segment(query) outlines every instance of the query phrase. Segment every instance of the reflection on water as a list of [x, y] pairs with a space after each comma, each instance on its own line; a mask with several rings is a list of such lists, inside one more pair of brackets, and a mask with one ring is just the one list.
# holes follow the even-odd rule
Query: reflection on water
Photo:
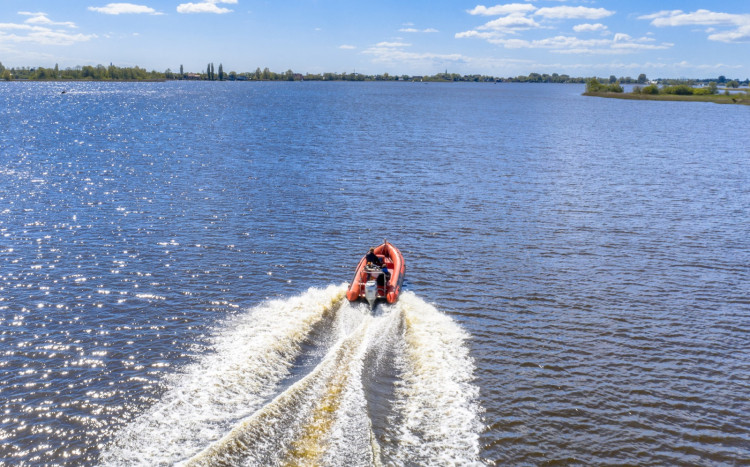
[[[749, 464], [747, 419], [750, 244], [745, 227], [750, 201], [746, 110], [716, 105], [586, 99], [580, 86], [407, 83], [11, 83], [0, 84], [0, 328], [0, 456], [10, 463], [118, 464], [136, 453], [166, 461], [228, 458], [361, 463], [539, 463]], [[401, 249], [407, 262], [407, 294], [397, 305], [371, 317], [335, 297], [365, 250], [386, 237]], [[274, 430], [275, 437], [256, 437], [259, 429]], [[233, 439], [252, 447], [235, 450]]]

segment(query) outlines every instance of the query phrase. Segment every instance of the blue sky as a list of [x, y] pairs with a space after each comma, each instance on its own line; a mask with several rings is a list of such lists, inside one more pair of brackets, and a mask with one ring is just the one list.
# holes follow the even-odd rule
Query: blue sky
[[430, 1], [282, 0], [134, 0], [130, 2], [110, 2], [106, 0], [0, 0], [0, 62], [7, 66], [54, 66], [67, 67], [113, 63], [122, 66], [138, 65], [147, 69], [201, 71], [208, 63], [223, 64], [225, 71], [254, 71], [256, 67], [269, 67], [272, 71], [385, 73], [398, 74], [432, 74], [447, 70], [454, 73], [512, 76], [534, 72], [568, 74], [574, 76], [627, 76], [711, 78], [721, 75], [742, 79], [750, 77], [750, 1], [626, 1], [566, 0], [491, 2], [434, 0]]

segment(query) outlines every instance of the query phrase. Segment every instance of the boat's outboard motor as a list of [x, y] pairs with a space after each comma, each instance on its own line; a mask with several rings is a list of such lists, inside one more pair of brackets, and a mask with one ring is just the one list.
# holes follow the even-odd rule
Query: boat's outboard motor
[[372, 309], [377, 298], [377, 284], [376, 280], [372, 279], [366, 282], [365, 287], [365, 297], [369, 304]]

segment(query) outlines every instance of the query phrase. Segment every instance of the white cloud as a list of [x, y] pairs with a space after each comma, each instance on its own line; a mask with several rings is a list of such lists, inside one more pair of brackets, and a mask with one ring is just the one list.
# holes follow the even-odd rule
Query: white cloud
[[178, 13], [209, 13], [220, 14], [229, 13], [233, 10], [216, 6], [216, 4], [212, 3], [186, 3], [178, 5], [177, 10]]
[[129, 3], [110, 3], [102, 7], [96, 7], [92, 6], [88, 7], [88, 10], [104, 14], [112, 15], [129, 14], [143, 14], [160, 15], [163, 14], [147, 6]]
[[661, 11], [647, 15], [643, 15], [638, 17], [638, 19], [643, 20], [651, 20], [672, 15], [682, 14], [683, 12], [680, 10], [661, 10]]
[[448, 63], [464, 63], [468, 60], [463, 55], [459, 54], [418, 53], [405, 51], [397, 48], [387, 47], [372, 47], [362, 52], [365, 54], [372, 55], [374, 62], [383, 63], [406, 63], [414, 67], [425, 67], [444, 66]]
[[377, 44], [376, 43], [376, 47], [385, 48], [393, 48], [408, 47], [412, 45], [408, 43], [396, 42], [381, 42]]
[[587, 23], [583, 23], [585, 24], [580, 24], [573, 27], [574, 32], [588, 32], [607, 31], [608, 27], [600, 23], [593, 24]]
[[715, 12], [707, 10], [701, 9], [691, 13], [685, 13], [681, 10], [663, 11], [654, 14], [641, 16], [639, 19], [652, 19], [651, 24], [658, 27], [671, 26], [704, 25], [739, 24], [743, 22], [747, 22], [748, 15], [739, 15]]
[[480, 32], [476, 30], [471, 30], [469, 31], [462, 32], [455, 34], [455, 38], [477, 38], [489, 40], [500, 36], [494, 32]]
[[0, 43], [28, 43], [42, 45], [58, 45], [65, 46], [80, 42], [84, 42], [97, 37], [96, 35], [90, 35], [79, 33], [73, 33], [65, 29], [53, 28], [49, 26], [63, 26], [69, 29], [77, 29], [76, 23], [68, 22], [60, 22], [52, 21], [45, 13], [37, 12], [30, 12], [20, 11], [19, 15], [31, 17], [21, 23], [0, 23]]
[[232, 12], [233, 10], [217, 6], [217, 4], [237, 4], [237, 0], [205, 0], [198, 3], [184, 3], [177, 6], [177, 12], [182, 13], [204, 13], [223, 14]]
[[75, 34], [64, 31], [54, 30], [47, 28], [32, 28], [28, 33], [23, 35], [15, 34], [7, 34], [2, 31], [6, 25], [0, 25], [0, 42], [31, 43], [41, 45], [54, 45], [65, 46], [80, 42], [84, 42], [97, 37], [96, 35], [88, 35], [79, 33]]
[[478, 5], [471, 10], [466, 10], [469, 14], [474, 15], [493, 16], [510, 15], [514, 14], [519, 15], [532, 14], [553, 19], [599, 19], [613, 15], [616, 12], [600, 8], [592, 8], [580, 6], [575, 7], [569, 6], [565, 6], [538, 8], [528, 3], [512, 3], [510, 4], [498, 5], [491, 7], [487, 7], [482, 5]]
[[399, 29], [399, 32], [414, 33], [435, 33], [439, 32], [438, 30], [433, 28], [419, 29], [411, 27], [407, 27]]
[[541, 27], [534, 19], [521, 15], [512, 14], [507, 16], [496, 19], [476, 28], [480, 30], [494, 30], [507, 32], [511, 32], [515, 30], [521, 30]]
[[55, 22], [49, 19], [46, 13], [38, 12], [28, 12], [22, 11], [17, 14], [24, 16], [29, 16], [31, 17], [23, 22], [27, 24], [32, 24], [52, 26], [63, 26], [71, 28], [76, 28], [77, 26], [72, 22]]
[[645, 37], [635, 39], [627, 34], [619, 33], [611, 39], [582, 39], [572, 36], [560, 35], [548, 38], [536, 40], [508, 39], [500, 37], [488, 38], [489, 42], [510, 49], [526, 48], [531, 49], [547, 49], [554, 53], [595, 55], [602, 54], [625, 54], [640, 50], [655, 50], [668, 49], [674, 45], [670, 43], [653, 44], [653, 39]]
[[[601, 23], [585, 23], [572, 26], [575, 33], [600, 32], [599, 38], [581, 38], [574, 36], [561, 34], [541, 39], [526, 39], [519, 37], [507, 37], [511, 35], [518, 35], [521, 31], [535, 29], [556, 29], [555, 23], [561, 20], [569, 20], [582, 19], [595, 20], [612, 16], [616, 12], [602, 8], [594, 8], [579, 6], [563, 6], [539, 8], [529, 4], [512, 3], [490, 7], [479, 5], [467, 13], [474, 15], [495, 15], [499, 17], [471, 30], [455, 34], [455, 38], [477, 38], [510, 49], [545, 49], [553, 53], [564, 54], [585, 54], [589, 55], [606, 54], [627, 54], [645, 50], [661, 50], [673, 47], [671, 43], [656, 43], [653, 38], [646, 36], [635, 38], [628, 34], [620, 33], [612, 35], [607, 26]], [[662, 12], [653, 18], [672, 15], [676, 12]]]
[[734, 30], [723, 32], [719, 32], [714, 34], [710, 34], [708, 37], [709, 40], [719, 41], [728, 43], [733, 42], [750, 42], [750, 25], [746, 26], [742, 26]]
[[[624, 76], [631, 68], [634, 73], [651, 73], [657, 70], [676, 75], [684, 74], [684, 70], [725, 70], [729, 68], [741, 69], [741, 66], [724, 64], [708, 65], [693, 64], [685, 62], [671, 63], [660, 61], [656, 63], [626, 63], [617, 61], [592, 63], [541, 63], [530, 60], [489, 57], [473, 57], [460, 54], [420, 53], [407, 50], [408, 45], [400, 42], [381, 42], [361, 52], [372, 57], [372, 62], [400, 68], [411, 68], [416, 75], [430, 69], [441, 70], [445, 68], [454, 69], [466, 68], [472, 72], [512, 76], [516, 74], [528, 74], [529, 70], [551, 70], [550, 73], [562, 70], [585, 70], [584, 74], [592, 74], [594, 69], [603, 69], [608, 75], [621, 69]], [[668, 43], [657, 44], [652, 38], [644, 36], [636, 38], [621, 32], [616, 39], [603, 37], [584, 40], [566, 35], [560, 35], [539, 40], [527, 40], [516, 38], [504, 38], [495, 31], [482, 31], [472, 30], [456, 34], [456, 37], [477, 37], [500, 44], [507, 48], [544, 48], [555, 54], [582, 54], [606, 56], [623, 56], [639, 49], [664, 49], [674, 46]]]
[[26, 24], [8, 23], [0, 23], [0, 31], [5, 30], [25, 30], [44, 29], [42, 28], [36, 28], [32, 26]]
[[[584, 19], [600, 19], [614, 14], [616, 12], [600, 8], [596, 8], [564, 6], [539, 8], [529, 3], [511, 3], [489, 7], [478, 5], [473, 9], [467, 11], [470, 15], [500, 16], [495, 19], [475, 28], [475, 31], [494, 31], [496, 35], [484, 36], [486, 40], [500, 39], [503, 35], [517, 34], [521, 31], [549, 27], [543, 23], [549, 20]], [[605, 25], [593, 25], [581, 26], [575, 31], [584, 30], [607, 30]], [[481, 37], [483, 36], [466, 31], [457, 34], [456, 37]], [[536, 20], [540, 19], [541, 23]]]
[[404, 50], [412, 44], [400, 42], [381, 42], [363, 51], [362, 53], [373, 57], [373, 62], [384, 64], [399, 65], [403, 66], [405, 64], [417, 70], [435, 67], [443, 67], [450, 66], [460, 63], [466, 63], [467, 57], [460, 54], [443, 54], [427, 52], [418, 53]]
[[553, 19], [590, 19], [592, 20], [599, 19], [613, 15], [616, 12], [600, 8], [591, 8], [579, 6], [578, 7], [562, 6], [554, 7], [541, 8], [533, 13], [536, 15]]
[[611, 41], [604, 39], [587, 39], [585, 40], [570, 36], [554, 36], [556, 37], [532, 41], [529, 46], [529, 48], [546, 48], [566, 51], [573, 50], [595, 49], [605, 47], [609, 45]]
[[715, 28], [707, 28], [708, 38], [710, 40], [725, 42], [750, 42], [750, 14], [734, 14], [718, 12], [702, 9], [687, 13], [680, 10], [664, 10], [653, 14], [641, 16], [637, 19], [646, 20], [651, 20], [651, 25], [658, 27], [697, 26], [722, 26], [729, 29], [719, 31]]
[[527, 40], [519, 39], [498, 39], [494, 40], [489, 41], [499, 45], [503, 45], [506, 48], [510, 49], [529, 48], [533, 47], [531, 42]]
[[614, 36], [613, 41], [616, 42], [629, 41], [633, 39], [630, 35], [623, 33], [616, 33]]
[[356, 49], [356, 47], [352, 45], [351, 45], [343, 44], [345, 45], [341, 45], [337, 48], [347, 50], [352, 50]]
[[646, 50], [662, 50], [669, 49], [675, 45], [671, 43], [653, 44], [648, 44], [637, 41], [635, 42], [618, 42], [612, 44], [612, 50], [624, 53], [629, 53], [633, 51]]
[[468, 10], [468, 14], [475, 15], [494, 16], [510, 14], [519, 14], [528, 13], [536, 10], [536, 7], [530, 4], [512, 3], [514, 4], [497, 5], [489, 8], [482, 5], [477, 5], [474, 9]]
[[650, 62], [640, 63], [634, 62], [630, 63], [616, 62], [602, 62], [594, 64], [589, 63], [573, 64], [551, 64], [543, 65], [549, 68], [558, 70], [562, 68], [584, 70], [594, 69], [605, 70], [609, 74], [615, 70], [620, 70], [620, 72], [634, 71], [639, 73], [645, 70], [669, 70], [665, 73], [681, 74], [685, 70], [693, 70], [697, 69], [704, 70], [723, 70], [728, 68], [733, 69], [742, 69], [741, 65], [730, 65], [722, 63], [712, 64], [694, 64], [683, 60], [678, 62], [671, 63], [667, 62]]

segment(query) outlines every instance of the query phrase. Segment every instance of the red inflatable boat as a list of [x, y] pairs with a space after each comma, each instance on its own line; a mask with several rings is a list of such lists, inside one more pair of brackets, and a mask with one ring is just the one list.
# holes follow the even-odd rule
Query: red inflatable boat
[[384, 298], [389, 304], [396, 302], [400, 293], [405, 273], [405, 264], [402, 254], [397, 248], [386, 241], [384, 243], [374, 248], [374, 253], [379, 261], [380, 265], [373, 261], [368, 261], [368, 255], [364, 256], [358, 264], [354, 278], [347, 292], [347, 299], [353, 302], [365, 298], [372, 308], [376, 301]]

